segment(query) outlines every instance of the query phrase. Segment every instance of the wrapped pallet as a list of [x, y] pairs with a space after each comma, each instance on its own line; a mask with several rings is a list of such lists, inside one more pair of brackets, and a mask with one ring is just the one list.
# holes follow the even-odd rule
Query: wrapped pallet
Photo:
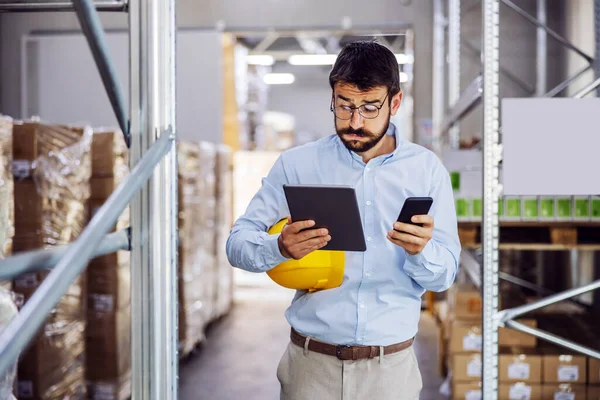
[[[15, 176], [15, 234], [13, 246], [15, 252], [25, 251], [67, 244], [75, 240], [87, 223], [86, 205], [90, 194], [89, 182], [91, 169], [90, 150], [92, 136], [90, 128], [73, 128], [36, 122], [15, 123], [13, 131], [13, 149], [14, 155], [13, 172]], [[60, 300], [28, 347], [23, 353], [18, 365], [18, 399], [83, 399], [86, 392], [84, 368], [85, 291], [85, 275], [81, 275]], [[17, 277], [14, 282], [14, 291], [23, 295], [26, 302], [47, 275], [48, 270]]]
[[205, 320], [210, 321], [216, 317], [214, 301], [215, 297], [215, 283], [217, 279], [217, 270], [215, 252], [216, 207], [216, 178], [215, 174], [216, 162], [217, 146], [208, 142], [200, 142], [200, 179], [198, 183], [200, 188], [201, 205], [200, 210], [200, 245], [198, 248], [199, 255], [198, 256], [202, 264], [204, 288], [205, 297], [203, 301], [204, 303]]
[[233, 178], [232, 155], [231, 147], [222, 145], [217, 148], [216, 171], [216, 219], [215, 223], [216, 227], [215, 236], [215, 263], [217, 270], [217, 274], [215, 292], [215, 302], [216, 316], [219, 317], [227, 313], [231, 307], [233, 296], [233, 269], [228, 261], [225, 249], [227, 240], [233, 221], [233, 191], [232, 182]]
[[[86, 373], [88, 398], [94, 400], [125, 400], [131, 396], [131, 338], [130, 333], [131, 321], [130, 294], [131, 276], [129, 251], [119, 251], [91, 260], [87, 270], [88, 293], [87, 300], [86, 361]], [[98, 130], [93, 134], [92, 149], [92, 165], [90, 209], [90, 218], [103, 205], [114, 190], [118, 187], [129, 172], [128, 150], [121, 131], [105, 131]], [[121, 230], [130, 226], [129, 207], [120, 217], [113, 230]]]
[[178, 145], [178, 166], [179, 250], [179, 268], [178, 272], [179, 298], [179, 334], [180, 352], [184, 357], [200, 342], [204, 339], [204, 329], [206, 324], [205, 299], [204, 271], [199, 249], [203, 247], [201, 233], [201, 216], [200, 209], [203, 202], [200, 182], [202, 181], [201, 168], [200, 146], [196, 143], [181, 141]]
[[[14, 296], [7, 290], [1, 287], [0, 288], [0, 333], [4, 329], [17, 314], [17, 307], [14, 300]], [[0, 375], [0, 399], [5, 400], [14, 400], [15, 398], [13, 395], [14, 382], [16, 374], [16, 364], [11, 367], [2, 375]]]
[[[14, 211], [13, 174], [12, 165], [13, 159], [12, 136], [13, 124], [11, 118], [0, 115], [0, 260], [11, 254], [13, 235], [14, 237]], [[11, 289], [12, 285], [10, 281], [0, 281], [0, 288]]]

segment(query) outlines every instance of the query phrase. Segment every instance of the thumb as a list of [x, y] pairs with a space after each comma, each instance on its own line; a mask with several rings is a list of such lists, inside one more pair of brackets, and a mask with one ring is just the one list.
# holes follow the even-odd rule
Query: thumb
[[287, 221], [288, 224], [292, 224], [292, 221], [291, 216], [288, 216], [287, 219], [288, 223]]

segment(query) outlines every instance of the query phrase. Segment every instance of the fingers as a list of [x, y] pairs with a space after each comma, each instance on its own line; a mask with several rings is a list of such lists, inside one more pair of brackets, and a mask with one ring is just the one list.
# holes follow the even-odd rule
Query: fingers
[[[308, 220], [304, 221], [300, 221], [292, 223], [288, 225], [292, 232], [296, 234], [305, 229], [311, 228], [311, 227], [315, 225], [315, 222], [311, 220]], [[289, 218], [288, 221], [291, 221], [291, 218]]]
[[409, 244], [422, 245], [426, 243], [428, 239], [426, 239], [413, 235], [392, 230], [388, 234], [388, 238], [401, 242]]
[[417, 215], [412, 217], [411, 222], [416, 223], [423, 224], [423, 227], [428, 228], [433, 228], [434, 224], [433, 216], [429, 215]]

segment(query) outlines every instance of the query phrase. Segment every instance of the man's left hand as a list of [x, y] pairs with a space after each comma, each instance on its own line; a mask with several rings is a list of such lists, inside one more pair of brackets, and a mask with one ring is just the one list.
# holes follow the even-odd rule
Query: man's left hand
[[433, 217], [429, 215], [412, 216], [412, 222], [418, 224], [422, 224], [422, 226], [397, 222], [394, 224], [393, 229], [388, 233], [387, 238], [393, 243], [405, 249], [408, 254], [413, 255], [420, 253], [432, 237], [434, 225]]

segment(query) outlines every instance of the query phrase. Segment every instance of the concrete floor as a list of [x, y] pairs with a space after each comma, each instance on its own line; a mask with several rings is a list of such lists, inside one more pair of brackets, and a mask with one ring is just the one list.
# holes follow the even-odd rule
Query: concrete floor
[[[201, 400], [205, 399], [218, 400], [279, 400], [279, 384], [276, 377], [277, 366], [289, 339], [289, 326], [283, 314], [292, 297], [290, 292], [270, 285], [266, 287], [253, 287], [237, 288], [236, 293], [235, 305], [229, 315], [211, 326], [207, 332], [207, 339], [203, 346], [180, 365], [180, 400]], [[426, 314], [422, 315], [419, 334], [415, 343], [417, 356], [425, 385], [420, 398], [428, 400], [444, 399], [438, 392], [442, 381], [437, 372], [437, 340], [438, 330], [433, 319]]]

